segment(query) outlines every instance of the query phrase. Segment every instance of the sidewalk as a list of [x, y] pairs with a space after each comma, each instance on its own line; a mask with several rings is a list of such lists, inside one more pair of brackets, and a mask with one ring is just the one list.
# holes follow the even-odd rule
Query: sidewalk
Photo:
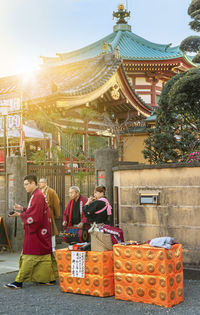
[[[9, 250], [5, 251], [0, 251], [0, 275], [3, 274], [11, 272], [14, 272], [19, 270], [19, 259], [21, 252], [13, 253], [14, 252], [9, 252]], [[60, 249], [61, 248], [66, 247], [66, 244], [64, 243], [60, 244], [58, 244], [56, 245], [56, 249]]]
[[11, 253], [7, 251], [3, 252], [0, 252], [0, 274], [3, 274], [11, 272], [18, 271], [19, 261], [20, 253]]

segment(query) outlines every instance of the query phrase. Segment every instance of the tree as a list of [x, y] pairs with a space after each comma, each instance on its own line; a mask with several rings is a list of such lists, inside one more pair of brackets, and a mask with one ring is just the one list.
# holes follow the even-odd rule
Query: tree
[[184, 160], [187, 155], [192, 152], [200, 149], [200, 138], [199, 140], [200, 132], [200, 68], [196, 68], [177, 75], [168, 81], [162, 91], [159, 104], [159, 107], [156, 111], [157, 118], [155, 128], [149, 130], [149, 136], [145, 142], [145, 150], [143, 150], [144, 156], [151, 163], [153, 162], [159, 164], [159, 163], [176, 162], [181, 159]]
[[[181, 42], [180, 49], [185, 52], [193, 52], [198, 53], [193, 57], [192, 61], [196, 63], [200, 63], [200, 36], [189, 36]], [[200, 0], [192, 0], [192, 1], [188, 9], [188, 15], [193, 19], [189, 24], [192, 30], [197, 31], [195, 32], [200, 32]]]

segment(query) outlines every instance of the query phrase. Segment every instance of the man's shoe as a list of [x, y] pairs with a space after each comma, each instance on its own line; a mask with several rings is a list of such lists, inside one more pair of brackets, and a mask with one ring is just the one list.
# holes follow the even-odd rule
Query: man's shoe
[[22, 284], [24, 283], [20, 282], [16, 282], [15, 280], [15, 282], [4, 285], [5, 288], [16, 289], [22, 289]]

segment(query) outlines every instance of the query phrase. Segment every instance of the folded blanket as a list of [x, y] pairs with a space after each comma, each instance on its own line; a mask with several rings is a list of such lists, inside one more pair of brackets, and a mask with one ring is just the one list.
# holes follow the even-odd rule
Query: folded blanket
[[172, 244], [174, 243], [174, 239], [171, 237], [158, 237], [160, 238], [155, 238], [150, 241], [149, 244], [150, 246], [159, 247], [164, 247], [162, 248], [170, 249]]

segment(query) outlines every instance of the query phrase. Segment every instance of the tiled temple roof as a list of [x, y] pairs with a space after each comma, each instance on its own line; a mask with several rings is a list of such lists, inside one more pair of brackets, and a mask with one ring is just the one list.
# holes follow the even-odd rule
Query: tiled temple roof
[[44, 64], [50, 64], [59, 63], [57, 64], [69, 63], [95, 57], [95, 56], [100, 55], [107, 45], [107, 51], [115, 51], [116, 48], [119, 47], [119, 52], [122, 59], [127, 60], [165, 60], [167, 61], [171, 59], [183, 57], [189, 64], [191, 61], [181, 50], [180, 52], [179, 46], [170, 48], [171, 44], [162, 45], [151, 42], [133, 33], [130, 29], [129, 25], [120, 24], [115, 26], [117, 30], [109, 35], [94, 43], [83, 48], [67, 53], [61, 53], [56, 55], [58, 56], [54, 58], [42, 57]]
[[83, 95], [91, 92], [101, 86], [112, 77], [112, 76], [117, 70], [121, 64], [121, 60], [115, 58], [112, 54], [109, 55], [103, 55], [93, 58], [88, 59], [83, 61], [59, 66], [54, 66], [42, 69], [36, 72], [32, 79], [25, 82], [21, 76], [15, 76], [4, 78], [0, 78], [0, 95], [3, 95], [20, 91], [21, 93], [26, 92], [25, 98], [33, 99], [36, 98], [41, 98], [53, 94], [63, 94], [67, 96]]
[[85, 60], [69, 64], [45, 67], [37, 72], [35, 74], [30, 81], [24, 82], [22, 77], [18, 76], [9, 77], [0, 79], [0, 98], [9, 98], [15, 93], [22, 96], [23, 101], [29, 101], [36, 102], [45, 101], [49, 98], [54, 97], [67, 100], [68, 107], [79, 106], [93, 99], [100, 97], [116, 84], [114, 82], [122, 82], [118, 84], [123, 85], [123, 93], [125, 98], [126, 92], [129, 100], [129, 104], [122, 105], [129, 109], [136, 108], [145, 116], [149, 116], [152, 108], [146, 104], [136, 92], [131, 84], [127, 75], [121, 59], [116, 58], [115, 54], [111, 53], [109, 54], [103, 54], [99, 56]]

